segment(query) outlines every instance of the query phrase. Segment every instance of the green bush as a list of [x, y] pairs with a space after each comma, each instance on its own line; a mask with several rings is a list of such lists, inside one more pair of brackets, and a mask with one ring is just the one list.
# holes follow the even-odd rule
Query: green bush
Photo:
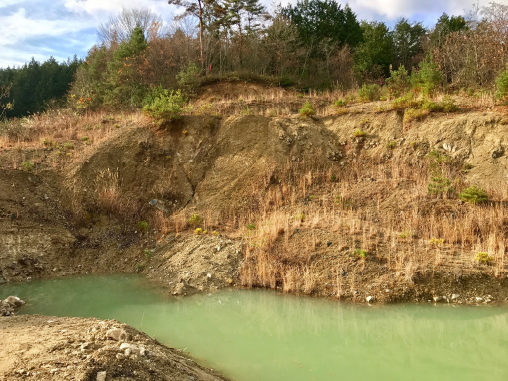
[[404, 94], [411, 88], [410, 77], [407, 71], [403, 65], [401, 65], [398, 70], [393, 70], [391, 73], [391, 77], [386, 80], [387, 85], [388, 87], [388, 91], [391, 97], [400, 97]]
[[340, 99], [336, 101], [334, 105], [338, 108], [345, 107], [347, 106], [347, 101], [345, 101]]
[[487, 252], [480, 252], [475, 255], [475, 259], [478, 263], [482, 263], [487, 264], [493, 261], [494, 261], [494, 257], [490, 256], [489, 255]]
[[455, 104], [455, 100], [449, 96], [445, 96], [440, 104], [442, 111], [449, 113], [450, 112], [456, 112], [458, 109], [457, 105]]
[[364, 137], [368, 134], [366, 132], [361, 130], [362, 129], [356, 129], [354, 133], [354, 137]]
[[152, 89], [152, 92], [147, 96], [145, 98], [143, 102], [143, 113], [153, 120], [155, 124], [161, 125], [162, 123], [171, 121], [180, 118], [185, 100], [182, 95], [180, 90], [171, 92], [159, 86]]
[[309, 101], [306, 101], [303, 107], [303, 108], [300, 109], [299, 112], [301, 116], [306, 117], [310, 116], [315, 115], [315, 111]]
[[200, 82], [200, 75], [201, 71], [198, 66], [194, 63], [189, 63], [186, 68], [181, 70], [176, 76], [177, 82], [179, 87], [185, 90], [186, 92], [193, 93], [198, 86], [199, 88]]
[[413, 88], [417, 89], [422, 91], [425, 95], [430, 97], [442, 83], [444, 78], [437, 65], [437, 64], [429, 60], [422, 60], [419, 65], [419, 70], [411, 76], [411, 81]]
[[496, 91], [495, 95], [496, 99], [503, 101], [507, 99], [508, 93], [508, 63], [504, 71], [500, 73], [498, 77], [496, 79]]
[[484, 203], [488, 201], [488, 196], [486, 192], [482, 189], [477, 187], [478, 186], [472, 186], [465, 189], [460, 193], [459, 192], [459, 197], [462, 201], [467, 202], [471, 204], [477, 204]]
[[21, 164], [22, 169], [27, 172], [32, 172], [34, 167], [34, 166], [33, 162], [29, 161], [26, 161]]
[[392, 101], [391, 105], [392, 109], [419, 108], [422, 106], [422, 101], [419, 101], [415, 100], [414, 94], [410, 92]]
[[448, 178], [442, 175], [435, 175], [431, 177], [431, 181], [428, 185], [428, 190], [429, 194], [445, 194], [453, 190], [451, 187], [451, 180]]
[[193, 226], [198, 225], [203, 221], [202, 217], [198, 214], [193, 214], [188, 221], [189, 224]]
[[355, 249], [353, 255], [358, 258], [365, 258], [367, 256], [367, 252], [368, 251], [357, 248], [359, 249]]
[[251, 223], [246, 225], [247, 229], [253, 231], [251, 230], [255, 230], [256, 226], [255, 227], [255, 223]]
[[141, 221], [137, 223], [137, 227], [139, 231], [145, 232], [147, 231], [149, 226], [147, 222], [145, 221]]
[[359, 95], [358, 95], [361, 101], [365, 102], [369, 102], [379, 101], [381, 94], [381, 89], [379, 85], [375, 84], [367, 85], [365, 83], [359, 91]]

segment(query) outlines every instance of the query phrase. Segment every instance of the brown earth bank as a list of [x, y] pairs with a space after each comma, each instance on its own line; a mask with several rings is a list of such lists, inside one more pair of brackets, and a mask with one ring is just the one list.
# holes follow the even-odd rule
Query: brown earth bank
[[[414, 121], [405, 117], [405, 110], [386, 110], [376, 105], [360, 105], [341, 109], [331, 115], [303, 118], [298, 115], [266, 116], [243, 112], [230, 116], [206, 115], [206, 107], [160, 127], [155, 127], [140, 114], [89, 113], [82, 116], [64, 112], [26, 120], [4, 136], [0, 155], [0, 282], [26, 281], [37, 278], [92, 273], [141, 272], [165, 286], [171, 294], [180, 295], [232, 286], [265, 287], [290, 292], [367, 302], [426, 301], [430, 300], [469, 303], [505, 300], [508, 296], [505, 263], [508, 233], [508, 168], [506, 118], [504, 110], [462, 110], [457, 113], [432, 113]], [[459, 199], [459, 193], [470, 184], [486, 189], [490, 201], [472, 205]], [[208, 90], [196, 104], [211, 102]], [[230, 109], [246, 102], [228, 103]]]
[[81, 380], [85, 381], [124, 380], [198, 380], [209, 381], [226, 379], [210, 369], [204, 368], [174, 349], [166, 347], [155, 340], [129, 326], [110, 320], [105, 321], [94, 319], [52, 317], [35, 315], [31, 316], [16, 316], [0, 319], [0, 379], [7, 381], [12, 380]]

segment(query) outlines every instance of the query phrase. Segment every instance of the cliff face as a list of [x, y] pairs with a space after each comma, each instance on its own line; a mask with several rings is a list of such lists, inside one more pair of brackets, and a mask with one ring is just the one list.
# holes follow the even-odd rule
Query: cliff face
[[[456, 293], [466, 302], [480, 293], [505, 295], [505, 252], [508, 222], [506, 214], [508, 167], [508, 134], [503, 115], [490, 111], [455, 114], [434, 113], [419, 121], [404, 122], [404, 111], [375, 111], [350, 109], [342, 115], [309, 118], [242, 115], [226, 117], [186, 116], [157, 130], [145, 123], [125, 122], [112, 129], [105, 138], [91, 144], [76, 143], [72, 155], [63, 155], [57, 148], [5, 149], [0, 152], [3, 168], [0, 174], [0, 281], [11, 281], [44, 276], [92, 272], [143, 271], [180, 292], [242, 284], [360, 300], [370, 296], [378, 300], [426, 300]], [[460, 200], [459, 193], [470, 184], [484, 188], [491, 202], [473, 206]], [[193, 260], [177, 260], [182, 244], [202, 253]], [[229, 257], [217, 261], [220, 245], [233, 245]], [[190, 276], [182, 277], [198, 261], [202, 261]], [[20, 165], [28, 160], [36, 164], [34, 170]], [[209, 281], [208, 273], [217, 273], [216, 282]], [[486, 261], [478, 260], [478, 253], [486, 252]]]

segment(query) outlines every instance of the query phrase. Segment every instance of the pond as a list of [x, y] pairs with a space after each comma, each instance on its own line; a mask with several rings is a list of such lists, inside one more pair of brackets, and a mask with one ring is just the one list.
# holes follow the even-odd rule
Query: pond
[[19, 313], [116, 319], [143, 331], [168, 346], [183, 349], [203, 365], [217, 370], [234, 380], [459, 380], [508, 380], [508, 306], [484, 306], [480, 307], [424, 304], [409, 304], [378, 306], [355, 305], [328, 300], [279, 294], [263, 290], [230, 290], [176, 299], [140, 276], [132, 275], [109, 275], [60, 278], [0, 286], [0, 298], [15, 294], [28, 302]]

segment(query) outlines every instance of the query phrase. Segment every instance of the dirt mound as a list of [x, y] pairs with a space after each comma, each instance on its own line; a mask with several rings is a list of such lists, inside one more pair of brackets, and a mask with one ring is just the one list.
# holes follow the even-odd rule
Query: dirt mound
[[211, 380], [226, 380], [211, 370], [200, 366], [190, 359], [183, 356], [175, 350], [164, 346], [133, 328], [115, 321], [103, 321], [95, 319], [63, 318], [40, 316], [35, 315], [4, 318], [0, 319], [0, 334], [2, 338], [0, 349], [0, 378], [5, 381], [14, 380], [81, 380], [86, 381], [105, 380]]

